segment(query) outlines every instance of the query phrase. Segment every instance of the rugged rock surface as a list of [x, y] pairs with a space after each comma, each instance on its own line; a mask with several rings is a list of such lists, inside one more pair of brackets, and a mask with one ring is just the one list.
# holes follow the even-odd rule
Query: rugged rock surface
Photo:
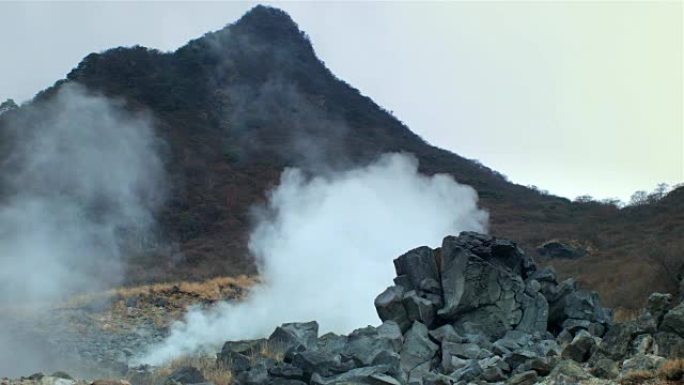
[[[382, 325], [358, 329], [347, 336], [329, 334], [317, 337], [318, 325], [312, 322], [281, 325], [267, 340], [227, 342], [218, 357], [219, 361], [232, 364], [235, 377], [240, 384], [254, 385], [280, 382], [284, 379], [319, 385], [350, 383], [380, 385], [410, 384], [415, 385], [487, 383], [532, 384], [552, 375], [562, 380], [594, 378], [589, 372], [588, 361], [604, 352], [608, 360], [597, 361], [607, 376], [620, 371], [616, 360], [627, 356], [631, 342], [606, 345], [602, 340], [607, 330], [620, 337], [636, 335], [629, 326], [611, 329], [611, 311], [600, 306], [597, 293], [579, 290], [574, 280], [559, 281], [551, 268], [540, 269], [514, 242], [472, 232], [464, 232], [457, 236], [447, 236], [440, 248], [419, 247], [399, 256], [394, 262], [397, 275], [393, 284], [376, 297], [375, 304]], [[281, 349], [283, 358], [281, 362], [260, 354], [252, 347], [266, 342]], [[677, 319], [654, 299], [654, 307], [661, 309], [670, 329], [678, 330]], [[634, 366], [645, 366], [644, 359], [636, 359]]]
[[[217, 356], [216, 368], [230, 368], [233, 383], [239, 385], [326, 385], [349, 384], [387, 385], [548, 384], [595, 384], [640, 383], [629, 379], [632, 373], [654, 373], [667, 359], [684, 358], [684, 304], [674, 304], [671, 294], [651, 294], [645, 309], [634, 320], [613, 324], [611, 311], [600, 306], [597, 294], [579, 289], [573, 278], [558, 283], [555, 272], [549, 268], [540, 269], [514, 242], [465, 231], [458, 236], [446, 236], [440, 248], [419, 247], [397, 258], [394, 263], [397, 274], [393, 284], [376, 298], [375, 305], [382, 324], [360, 328], [347, 335], [327, 334], [320, 336], [316, 321], [282, 324], [267, 338], [226, 342]], [[175, 369], [157, 384], [153, 367], [130, 368], [127, 377], [132, 385], [185, 385], [211, 382], [196, 368], [186, 366]], [[75, 385], [76, 381], [54, 374], [47, 376], [4, 382], [0, 385]]]

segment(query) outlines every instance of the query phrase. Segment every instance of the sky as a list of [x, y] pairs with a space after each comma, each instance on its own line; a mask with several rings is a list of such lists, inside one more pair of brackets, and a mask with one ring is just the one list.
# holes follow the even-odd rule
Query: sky
[[[616, 197], [626, 201], [635, 190], [651, 190], [659, 183], [684, 183], [683, 2], [665, 2], [288, 2], [266, 3], [285, 9], [309, 36], [318, 55], [334, 73], [389, 110], [428, 142], [480, 162], [506, 175], [514, 183], [532, 185], [567, 198], [588, 194], [598, 198]], [[11, 97], [21, 103], [65, 76], [85, 55], [118, 46], [141, 45], [170, 52], [190, 40], [235, 21], [257, 2], [36, 2], [0, 2], [0, 101]]]

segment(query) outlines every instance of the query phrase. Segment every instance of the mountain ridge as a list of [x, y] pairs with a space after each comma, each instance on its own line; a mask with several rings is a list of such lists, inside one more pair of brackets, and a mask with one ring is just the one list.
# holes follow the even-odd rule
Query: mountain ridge
[[[155, 118], [157, 133], [168, 144], [166, 159], [171, 181], [170, 201], [158, 216], [164, 232], [179, 248], [179, 253], [134, 262], [128, 274], [131, 282], [177, 279], [198, 279], [215, 274], [255, 273], [254, 266], [246, 250], [247, 234], [251, 226], [250, 207], [263, 201], [265, 192], [275, 185], [283, 167], [298, 167], [308, 172], [332, 171], [367, 164], [385, 152], [409, 152], [420, 161], [420, 171], [426, 174], [446, 173], [477, 190], [481, 203], [490, 213], [492, 233], [519, 240], [529, 250], [550, 239], [570, 239], [589, 244], [597, 250], [596, 261], [584, 259], [586, 263], [604, 264], [607, 257], [611, 261], [639, 261], [645, 248], [629, 244], [635, 250], [626, 250], [619, 242], [632, 241], [642, 222], [654, 222], [647, 229], [658, 243], [669, 242], [684, 225], [683, 215], [673, 212], [664, 220], [652, 220], [661, 214], [645, 208], [635, 208], [625, 214], [610, 205], [575, 203], [508, 182], [504, 176], [478, 163], [427, 143], [393, 115], [332, 73], [316, 55], [311, 42], [287, 13], [273, 7], [257, 6], [234, 23], [189, 42], [175, 51], [166, 53], [142, 47], [118, 48], [88, 55], [64, 79], [37, 95], [23, 110], [50, 100], [62, 85], [75, 81], [96, 93], [126, 101], [132, 111], [151, 111]], [[576, 271], [577, 267], [567, 262], [549, 261], [559, 268], [561, 275]], [[671, 229], [661, 236], [658, 222], [670, 223]], [[600, 290], [612, 290], [590, 277], [588, 282]], [[603, 293], [611, 306], [625, 303]], [[629, 271], [628, 280], [644, 274]], [[653, 282], [655, 273], [640, 279]], [[647, 295], [636, 291], [621, 296]], [[600, 234], [608, 239], [595, 239]]]

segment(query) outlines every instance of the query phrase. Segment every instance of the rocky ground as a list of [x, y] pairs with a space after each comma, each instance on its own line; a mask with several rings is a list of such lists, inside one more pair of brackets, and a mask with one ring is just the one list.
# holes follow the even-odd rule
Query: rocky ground
[[[189, 306], [208, 306], [220, 300], [237, 300], [244, 296], [255, 280], [245, 277], [230, 278], [225, 277], [197, 283], [160, 284], [149, 286], [117, 289], [112, 291], [78, 296], [56, 306], [41, 309], [7, 308], [0, 313], [0, 324], [9, 338], [22, 343], [5, 343], [12, 346], [27, 346], [27, 351], [31, 351], [31, 360], [35, 362], [35, 371], [49, 372], [67, 368], [74, 374], [91, 377], [103, 376], [112, 378], [121, 377], [128, 371], [129, 359], [151, 345], [162, 340], [172, 322], [181, 318]], [[48, 375], [43, 381], [52, 381]]]
[[[54, 343], [103, 366], [110, 365], [114, 382], [101, 382], [95, 385], [154, 385], [230, 384], [251, 385], [446, 385], [493, 384], [520, 385], [621, 384], [679, 384], [684, 378], [684, 303], [678, 303], [668, 294], [651, 294], [645, 308], [633, 319], [618, 323], [613, 322], [611, 310], [601, 306], [597, 293], [580, 289], [572, 278], [559, 283], [552, 268], [540, 268], [514, 242], [474, 233], [445, 237], [441, 248], [419, 247], [394, 260], [397, 275], [393, 284], [376, 298], [375, 305], [382, 324], [358, 329], [347, 335], [326, 334], [319, 337], [316, 321], [281, 325], [268, 338], [242, 341], [226, 341], [217, 356], [184, 358], [165, 367], [126, 367], [127, 356], [162, 337], [169, 322], [177, 318], [190, 303], [210, 303], [222, 298], [239, 298], [251, 281], [218, 285], [219, 289], [194, 291], [186, 287], [175, 286], [115, 294], [104, 308], [97, 309], [97, 301], [85, 301], [59, 309], [59, 316], [67, 317], [72, 331], [53, 331]], [[80, 383], [63, 373], [4, 381], [1, 385], [76, 385]]]

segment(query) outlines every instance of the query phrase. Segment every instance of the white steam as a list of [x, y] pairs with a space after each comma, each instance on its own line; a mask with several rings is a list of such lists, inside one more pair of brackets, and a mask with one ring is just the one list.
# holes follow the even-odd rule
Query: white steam
[[251, 235], [249, 247], [258, 260], [260, 273], [264, 283], [252, 290], [248, 299], [238, 304], [223, 303], [208, 311], [191, 310], [183, 322], [175, 323], [167, 340], [139, 361], [154, 364], [159, 364], [178, 356], [213, 347], [228, 339], [252, 338], [266, 336], [278, 325], [285, 322], [318, 320], [322, 331], [348, 332], [357, 327], [379, 323], [373, 305], [374, 297], [392, 282], [393, 274], [392, 259], [408, 250], [421, 245], [438, 245], [444, 236], [465, 230], [486, 231], [487, 213], [477, 208], [477, 194], [471, 187], [458, 184], [448, 175], [425, 176], [418, 173], [416, 159], [405, 155], [391, 154], [364, 168], [308, 179], [298, 169], [288, 169], [283, 173], [279, 186], [270, 194], [268, 206], [261, 210], [258, 223]]
[[83, 87], [71, 84], [62, 87], [50, 101], [29, 108], [6, 127], [11, 141], [11, 151], [2, 168], [5, 193], [0, 203], [0, 303], [17, 303], [50, 301], [78, 291], [100, 289], [120, 281], [123, 275], [122, 253], [138, 251], [144, 248], [145, 236], [153, 223], [153, 210], [160, 204], [163, 169], [157, 150], [158, 145], [149, 119], [128, 113], [121, 103], [102, 97], [88, 94]]

